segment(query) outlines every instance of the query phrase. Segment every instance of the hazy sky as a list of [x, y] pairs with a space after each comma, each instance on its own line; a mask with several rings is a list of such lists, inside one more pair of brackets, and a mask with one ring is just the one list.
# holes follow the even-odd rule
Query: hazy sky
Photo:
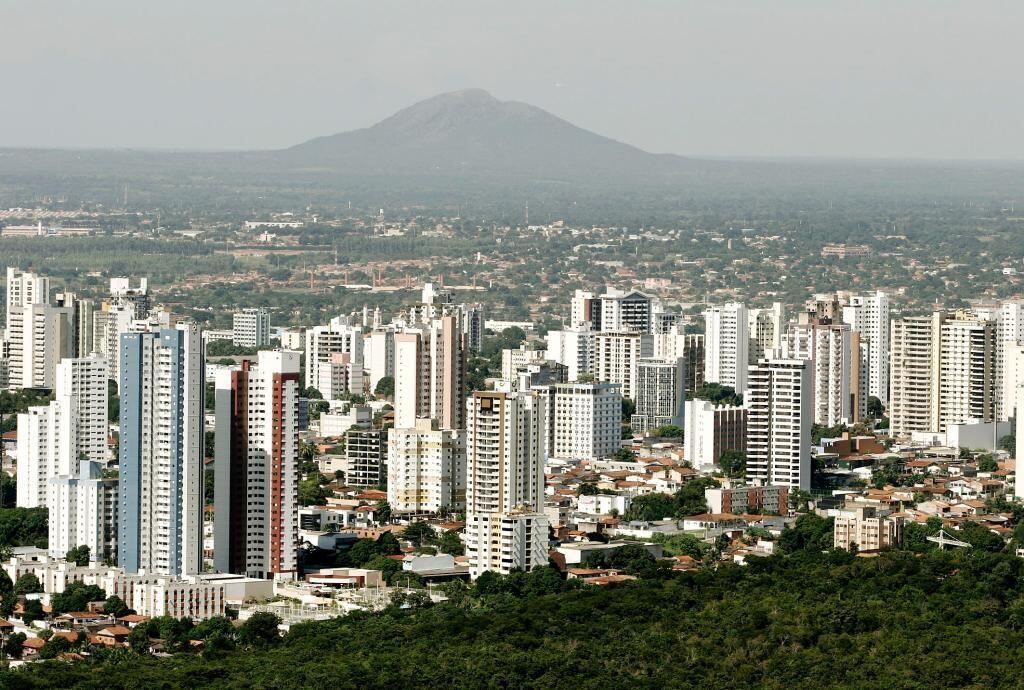
[[781, 155], [1024, 159], [1024, 91], [1019, 84], [1024, 62], [1024, 2], [916, 0], [727, 0], [484, 2], [257, 0], [0, 0], [0, 146], [227, 148], [276, 148], [317, 136], [367, 126], [416, 101], [444, 91], [480, 86], [499, 98], [527, 101], [590, 130], [654, 151], [698, 155]]

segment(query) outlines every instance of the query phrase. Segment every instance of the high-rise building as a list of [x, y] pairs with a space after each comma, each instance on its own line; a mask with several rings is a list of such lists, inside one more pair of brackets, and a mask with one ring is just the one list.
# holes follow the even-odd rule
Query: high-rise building
[[610, 287], [598, 298], [600, 306], [600, 321], [593, 324], [595, 330], [612, 332], [621, 331], [636, 331], [644, 333], [652, 333], [652, 319], [655, 311], [660, 311], [660, 301], [640, 292], [628, 292]]
[[790, 328], [787, 346], [787, 356], [808, 361], [812, 375], [813, 397], [813, 422], [830, 427], [851, 422], [853, 414], [853, 388], [852, 381], [853, 363], [851, 330], [848, 324], [822, 323], [814, 319], [802, 320]]
[[215, 549], [214, 566], [220, 572], [240, 573], [259, 578], [290, 578], [296, 575], [298, 548], [298, 455], [299, 441], [298, 414], [300, 353], [293, 351], [259, 351], [255, 366], [245, 359], [240, 370], [222, 370], [217, 373], [215, 396], [216, 429], [215, 446]]
[[584, 375], [593, 373], [594, 362], [595, 332], [585, 325], [559, 331], [549, 331], [547, 335], [547, 348], [545, 358], [567, 366], [568, 381], [578, 381]]
[[333, 353], [328, 362], [321, 362], [318, 368], [319, 372], [315, 386], [321, 393], [325, 400], [338, 400], [351, 395], [364, 395], [367, 391], [365, 386], [363, 362], [357, 361], [353, 362], [351, 353]]
[[95, 303], [89, 299], [80, 299], [74, 293], [66, 292], [58, 292], [53, 299], [56, 307], [66, 307], [69, 311], [69, 318], [71, 333], [71, 357], [86, 357], [94, 351], [94, 321]]
[[729, 449], [746, 453], [747, 421], [747, 409], [742, 406], [716, 405], [710, 401], [698, 399], [685, 400], [684, 445], [684, 459], [696, 468], [707, 468], [717, 464], [722, 454]]
[[569, 326], [570, 329], [576, 329], [586, 325], [593, 329], [600, 321], [600, 304], [593, 292], [577, 289], [571, 301], [571, 312]]
[[704, 378], [706, 383], [715, 383], [731, 387], [739, 394], [743, 394], [746, 386], [749, 340], [749, 321], [746, 307], [740, 303], [733, 302], [724, 305], [710, 308], [704, 311], [705, 323]]
[[6, 276], [6, 311], [7, 325], [9, 330], [11, 315], [14, 309], [39, 304], [49, 304], [50, 285], [48, 277], [29, 272], [24, 272], [14, 267], [7, 267]]
[[132, 286], [130, 277], [120, 277], [110, 279], [110, 293], [111, 301], [110, 306], [126, 306], [133, 312], [133, 319], [143, 320], [149, 317], [151, 305], [148, 289], [148, 278], [141, 278], [137, 286]]
[[345, 433], [346, 444], [345, 457], [345, 481], [349, 486], [374, 488], [384, 484], [387, 476], [386, 465], [388, 455], [389, 429], [351, 428]]
[[268, 309], [262, 308], [247, 308], [233, 314], [232, 327], [232, 342], [234, 346], [253, 348], [266, 347], [270, 342], [270, 326]]
[[996, 325], [993, 320], [982, 318], [968, 312], [935, 312], [929, 317], [905, 317], [893, 321], [891, 341], [892, 387], [890, 402], [891, 427], [893, 435], [904, 435], [915, 431], [944, 432], [949, 425], [965, 423], [971, 420], [992, 421], [996, 408]]
[[363, 348], [364, 366], [368, 377], [366, 383], [367, 390], [374, 392], [380, 380], [386, 377], [395, 377], [395, 327], [381, 327], [364, 334], [364, 344]]
[[748, 328], [750, 339], [748, 354], [749, 363], [755, 363], [772, 351], [781, 348], [785, 334], [785, 316], [782, 302], [774, 302], [770, 308], [748, 309]]
[[997, 314], [996, 335], [996, 400], [997, 408], [996, 412], [998, 420], [1006, 420], [1013, 416], [1016, 403], [1016, 380], [1018, 375], [1015, 369], [1015, 351], [1024, 341], [1024, 300], [1014, 300], [1001, 303]]
[[543, 433], [546, 400], [537, 393], [476, 392], [467, 399], [467, 478], [465, 543], [472, 578], [488, 570], [506, 574], [516, 569], [527, 571], [547, 563], [548, 521], [543, 511], [544, 482]]
[[594, 379], [599, 382], [620, 384], [623, 397], [635, 400], [637, 395], [638, 373], [640, 359], [653, 357], [653, 336], [639, 331], [621, 331], [619, 332], [600, 332], [595, 335], [594, 346]]
[[363, 336], [361, 326], [350, 324], [348, 317], [334, 317], [327, 326], [319, 326], [306, 330], [306, 375], [305, 386], [315, 388], [320, 379], [320, 368], [329, 364], [333, 354], [349, 354], [352, 362], [363, 366]]
[[429, 327], [413, 328], [395, 335], [395, 428], [414, 428], [417, 418], [437, 418], [442, 428], [456, 429], [463, 428], [467, 367], [466, 337], [458, 326], [457, 317], [446, 316], [434, 321]]
[[466, 464], [465, 433], [459, 430], [440, 428], [436, 419], [423, 418], [415, 420], [414, 428], [390, 429], [388, 444], [387, 482], [388, 502], [394, 513], [404, 515], [436, 515], [445, 511], [459, 512], [465, 509], [466, 493]]
[[49, 507], [49, 481], [56, 477], [69, 477], [77, 474], [81, 460], [105, 463], [107, 451], [107, 405], [108, 393], [105, 362], [99, 357], [63, 359], [58, 366], [54, 400], [45, 406], [33, 407], [18, 417], [17, 502], [18, 507]]
[[812, 414], [812, 376], [807, 360], [768, 357], [750, 367], [745, 405], [748, 409], [746, 452], [746, 475], [748, 484], [789, 486], [805, 490], [810, 489], [811, 469], [810, 457]]
[[54, 389], [57, 366], [61, 359], [70, 357], [73, 349], [73, 336], [69, 308], [37, 303], [15, 307], [8, 313], [9, 387], [13, 389], [24, 388]]
[[846, 306], [842, 307], [841, 313], [843, 322], [850, 325], [853, 331], [860, 333], [860, 342], [864, 352], [867, 356], [866, 364], [868, 383], [868, 395], [876, 397], [884, 404], [889, 401], [889, 381], [890, 367], [889, 363], [890, 327], [888, 295], [880, 290], [871, 294], [851, 296]]
[[49, 482], [48, 538], [48, 551], [52, 558], [61, 559], [72, 549], [82, 546], [88, 547], [91, 562], [98, 563], [117, 560], [118, 477], [103, 477], [103, 463], [86, 460], [81, 460], [70, 474], [52, 477]]
[[635, 400], [635, 412], [630, 420], [633, 434], [641, 434], [665, 425], [682, 426], [685, 400], [685, 361], [682, 357], [673, 359], [644, 358], [639, 361], [637, 372], [637, 396]]
[[618, 384], [602, 383], [577, 383], [554, 384], [548, 397], [548, 428], [542, 431], [549, 436], [545, 451], [552, 457], [575, 459], [598, 459], [613, 455], [621, 446], [621, 430], [622, 398]]
[[197, 326], [181, 324], [177, 328], [145, 333], [122, 334], [120, 356], [120, 477], [118, 523], [118, 564], [130, 573], [162, 574], [175, 576], [196, 574], [202, 570], [204, 419], [204, 367], [201, 332]]

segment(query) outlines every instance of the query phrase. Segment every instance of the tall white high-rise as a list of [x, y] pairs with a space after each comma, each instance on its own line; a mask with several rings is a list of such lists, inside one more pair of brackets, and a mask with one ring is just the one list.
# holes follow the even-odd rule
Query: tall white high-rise
[[996, 408], [996, 321], [962, 311], [957, 313], [935, 312], [929, 317], [906, 317], [893, 321], [891, 343], [892, 368], [891, 427], [893, 435], [904, 435], [915, 431], [944, 432], [949, 425], [963, 423], [971, 420], [992, 421]]
[[1024, 341], [1024, 300], [1013, 300], [1001, 303], [997, 316], [996, 390], [997, 416], [998, 420], [1005, 420], [1013, 416], [1016, 403], [1016, 379], [1018, 375], [1015, 369], [1016, 361], [1014, 352]]
[[50, 507], [49, 489], [50, 480], [57, 476], [68, 477], [77, 475], [80, 460], [104, 463], [107, 453], [107, 407], [108, 393], [105, 362], [101, 357], [64, 358], [58, 365], [54, 400], [45, 406], [33, 407], [18, 417], [19, 441], [18, 445], [17, 504], [21, 507]]
[[620, 384], [623, 397], [635, 400], [638, 392], [638, 372], [640, 359], [653, 357], [653, 338], [652, 334], [636, 331], [623, 331], [619, 332], [600, 332], [595, 335], [594, 360], [593, 372], [595, 381]]
[[598, 298], [600, 306], [600, 319], [593, 324], [596, 330], [611, 332], [622, 331], [636, 331], [644, 333], [652, 333], [652, 319], [655, 311], [660, 311], [660, 300], [636, 291], [628, 292], [610, 287]]
[[476, 392], [467, 399], [467, 478], [465, 543], [472, 578], [488, 570], [506, 574], [515, 569], [528, 571], [547, 563], [548, 521], [543, 511], [544, 483], [543, 432], [546, 400], [537, 393]]
[[781, 349], [785, 334], [785, 316], [783, 304], [775, 301], [770, 308], [748, 309], [748, 328], [750, 339], [750, 344], [748, 350], [748, 358], [750, 363], [755, 363], [771, 351]]
[[645, 358], [640, 360], [638, 365], [637, 396], [635, 400], [636, 407], [631, 419], [632, 433], [642, 433], [666, 425], [683, 426], [686, 378], [685, 371], [685, 360], [681, 357], [673, 359]]
[[444, 511], [458, 512], [465, 509], [466, 487], [466, 462], [465, 433], [459, 430], [440, 428], [437, 419], [422, 418], [416, 420], [413, 428], [392, 429], [389, 433], [387, 479], [388, 502], [394, 514], [413, 515], [436, 515]]
[[12, 311], [17, 308], [38, 304], [49, 304], [50, 283], [48, 277], [39, 275], [32, 272], [24, 272], [14, 267], [7, 267], [6, 274], [6, 308], [5, 312], [9, 328]]
[[787, 356], [808, 361], [812, 375], [813, 397], [813, 422], [830, 427], [843, 423], [849, 423], [853, 417], [852, 398], [852, 348], [851, 327], [846, 324], [817, 323], [811, 322], [794, 324], [790, 329], [787, 346]]
[[215, 393], [216, 406], [215, 497], [215, 568], [221, 572], [241, 573], [258, 578], [294, 578], [297, 568], [298, 546], [298, 453], [299, 443], [298, 420], [300, 353], [294, 351], [259, 351], [255, 367], [245, 360], [240, 370], [222, 370], [217, 373]]
[[62, 559], [72, 549], [82, 546], [89, 547], [90, 562], [99, 563], [116, 560], [117, 542], [118, 479], [114, 477], [104, 478], [103, 473], [103, 463], [83, 460], [76, 465], [71, 474], [52, 477], [49, 482], [48, 535], [48, 550], [51, 558]]
[[812, 414], [812, 377], [807, 360], [767, 357], [751, 367], [745, 404], [747, 408], [746, 475], [748, 484], [790, 486], [806, 490], [810, 489], [811, 471], [810, 457]]
[[120, 441], [118, 531], [118, 564], [128, 572], [179, 576], [195, 574], [202, 571], [204, 420], [204, 363], [201, 332], [196, 325], [179, 324], [177, 328], [121, 336], [120, 357]]
[[57, 365], [61, 359], [71, 356], [74, 341], [69, 308], [36, 303], [14, 307], [8, 314], [9, 387], [13, 389], [24, 388], [54, 388]]
[[582, 375], [593, 373], [594, 361], [595, 333], [588, 325], [584, 324], [577, 327], [547, 333], [547, 348], [545, 358], [554, 361], [567, 367], [567, 374], [569, 381], [578, 381]]
[[621, 431], [622, 397], [619, 384], [601, 383], [563, 383], [551, 386], [548, 402], [548, 435], [547, 452], [553, 457], [575, 459], [597, 459], [613, 455], [621, 446]]
[[232, 325], [232, 342], [235, 346], [244, 347], [264, 347], [270, 343], [270, 334], [269, 311], [264, 307], [259, 308], [246, 308], [233, 314]]
[[380, 380], [386, 377], [395, 377], [395, 327], [378, 327], [364, 335], [363, 346], [364, 365], [367, 375], [366, 387], [371, 392], [375, 391]]
[[320, 378], [320, 367], [329, 365], [333, 354], [349, 353], [352, 362], [362, 366], [363, 360], [363, 335], [361, 326], [350, 324], [348, 317], [335, 317], [326, 326], [317, 326], [306, 331], [306, 344], [305, 348], [306, 360], [305, 386], [315, 388]]
[[577, 289], [574, 294], [571, 300], [571, 312], [569, 328], [574, 329], [585, 326], [594, 327], [595, 321], [599, 321], [600, 303], [596, 298], [594, 292]]
[[731, 387], [739, 394], [743, 394], [747, 384], [747, 374], [749, 339], [749, 321], [746, 307], [740, 303], [733, 302], [720, 306], [712, 307], [705, 310], [704, 372], [704, 381]]
[[456, 429], [463, 428], [467, 367], [466, 336], [459, 326], [457, 317], [445, 316], [433, 321], [429, 327], [411, 328], [395, 335], [395, 428], [414, 428], [418, 418], [438, 418], [441, 428]]
[[890, 334], [889, 301], [887, 292], [877, 291], [871, 294], [851, 296], [847, 305], [842, 307], [842, 321], [850, 325], [853, 331], [860, 333], [859, 337], [867, 357], [866, 365], [868, 381], [868, 394], [877, 398], [884, 404], [889, 401], [889, 379], [890, 369], [889, 358]]

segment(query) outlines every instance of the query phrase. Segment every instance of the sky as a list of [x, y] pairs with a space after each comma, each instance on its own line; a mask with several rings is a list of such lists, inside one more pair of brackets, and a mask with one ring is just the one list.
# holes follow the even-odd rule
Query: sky
[[501, 99], [529, 102], [582, 127], [651, 151], [697, 156], [797, 156], [873, 158], [1024, 159], [1024, 91], [1019, 84], [1024, 58], [1024, 3], [989, 0], [629, 0], [466, 1], [318, 0], [163, 0], [0, 0], [0, 146], [213, 149], [278, 149], [318, 136], [368, 126], [414, 102], [446, 91], [481, 87]]

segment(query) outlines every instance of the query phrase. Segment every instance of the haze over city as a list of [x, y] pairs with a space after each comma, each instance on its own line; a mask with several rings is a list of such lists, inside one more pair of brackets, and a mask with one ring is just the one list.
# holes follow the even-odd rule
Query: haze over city
[[213, 149], [279, 149], [318, 136], [369, 126], [403, 107], [439, 93], [468, 88], [484, 88], [500, 99], [529, 102], [591, 131], [652, 151], [695, 156], [776, 156], [1003, 159], [1024, 159], [1024, 94], [1015, 87], [1020, 58], [1017, 30], [1024, 22], [1024, 6], [1008, 2], [754, 2], [750, 1], [613, 3], [571, 2], [299, 2], [244, 1], [152, 3], [99, 0], [92, 2], [4, 2], [0, 36], [6, 92], [19, 95], [0, 115], [0, 146]]

